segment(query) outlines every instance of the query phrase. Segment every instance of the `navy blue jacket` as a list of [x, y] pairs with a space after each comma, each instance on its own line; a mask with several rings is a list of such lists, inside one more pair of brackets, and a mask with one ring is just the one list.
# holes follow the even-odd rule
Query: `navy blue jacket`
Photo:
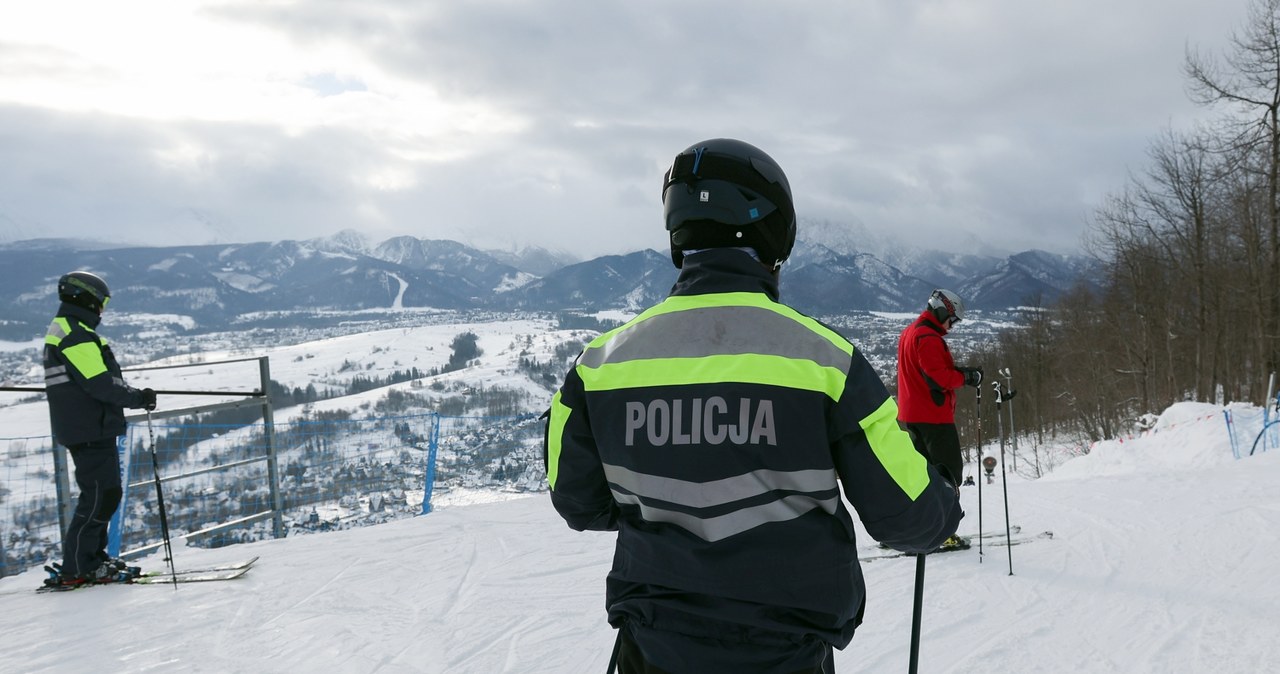
[[53, 435], [57, 443], [67, 446], [105, 439], [112, 439], [127, 432], [123, 409], [143, 407], [141, 391], [125, 384], [118, 364], [106, 341], [94, 331], [100, 320], [98, 313], [63, 301], [46, 335], [43, 356], [46, 389]]
[[865, 605], [865, 585], [857, 559], [853, 521], [841, 498], [841, 488], [872, 536], [901, 551], [931, 551], [955, 531], [962, 514], [954, 489], [921, 457], [897, 422], [897, 407], [867, 360], [836, 331], [778, 302], [776, 279], [748, 254], [727, 248], [688, 256], [670, 298], [587, 345], [553, 398], [546, 433], [547, 467], [553, 505], [572, 529], [618, 531], [614, 563], [607, 580], [607, 610], [614, 626], [630, 620], [654, 629], [742, 642], [821, 640], [841, 648], [850, 641]]

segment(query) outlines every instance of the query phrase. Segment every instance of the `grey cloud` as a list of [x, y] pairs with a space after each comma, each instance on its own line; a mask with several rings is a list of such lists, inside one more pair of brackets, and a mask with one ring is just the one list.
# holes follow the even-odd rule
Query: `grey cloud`
[[[1194, 1], [1084, 0], [1052, 6], [1008, 0], [953, 2], [643, 2], [336, 2], [279, 4], [246, 3], [206, 10], [222, 21], [277, 31], [283, 38], [311, 48], [337, 41], [457, 102], [483, 103], [527, 122], [521, 130], [492, 138], [445, 164], [400, 159], [390, 142], [348, 127], [290, 134], [268, 125], [138, 121], [5, 108], [0, 128], [13, 130], [0, 151], [0, 237], [108, 221], [121, 233], [170, 234], [176, 222], [203, 237], [237, 240], [310, 236], [349, 227], [392, 234], [535, 243], [591, 255], [662, 245], [658, 180], [676, 152], [698, 139], [737, 136], [767, 150], [788, 170], [802, 216], [938, 240], [982, 240], [1074, 249], [1100, 189], [1119, 189], [1133, 164], [1144, 162], [1146, 141], [1170, 121], [1198, 115], [1183, 94], [1179, 69], [1186, 42], [1223, 43], [1235, 6], [1219, 9]], [[157, 164], [153, 156], [183, 136], [219, 150], [207, 163], [181, 170]], [[410, 191], [377, 191], [358, 178], [392, 165], [415, 180]], [[355, 84], [318, 73], [309, 84], [334, 91]]]

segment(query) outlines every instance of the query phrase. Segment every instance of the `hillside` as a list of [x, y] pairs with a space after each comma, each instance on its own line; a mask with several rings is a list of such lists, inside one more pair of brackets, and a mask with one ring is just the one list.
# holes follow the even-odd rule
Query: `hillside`
[[[447, 398], [465, 398], [478, 388], [502, 388], [514, 391], [516, 413], [541, 412], [579, 346], [599, 332], [577, 329], [559, 329], [548, 319], [467, 320], [445, 312], [432, 320], [379, 330], [359, 323], [353, 332], [289, 343], [288, 335], [257, 331], [207, 336], [187, 344], [200, 350], [126, 366], [126, 379], [132, 386], [184, 391], [244, 391], [259, 388], [258, 362], [227, 362], [267, 356], [270, 360], [271, 379], [287, 389], [314, 388], [319, 396], [332, 398], [277, 411], [275, 421], [287, 422], [303, 414], [322, 411], [367, 409], [393, 392], [415, 391], [422, 407], [436, 407]], [[49, 434], [47, 405], [41, 396], [7, 394], [0, 402], [0, 424], [8, 438]], [[474, 334], [479, 354], [458, 370], [445, 371], [452, 356], [451, 341], [462, 334]], [[158, 401], [160, 411], [232, 399], [225, 396], [161, 396]], [[22, 352], [31, 385], [40, 386], [36, 344], [31, 343]], [[370, 390], [352, 393], [353, 383], [361, 379], [378, 384]], [[121, 353], [129, 354], [129, 340], [111, 339]], [[476, 399], [461, 402], [483, 411], [484, 401]], [[199, 365], [180, 369], [150, 369], [172, 365]], [[114, 338], [111, 325], [99, 329]], [[521, 359], [539, 366], [521, 368]], [[392, 378], [404, 381], [387, 385]]]
[[[444, 506], [431, 515], [355, 530], [207, 550], [186, 548], [174, 551], [180, 565], [199, 565], [260, 554], [259, 564], [241, 580], [201, 585], [92, 588], [63, 595], [35, 595], [41, 572], [0, 579], [0, 646], [11, 671], [295, 672], [561, 673], [605, 671], [613, 635], [603, 619], [603, 580], [610, 563], [613, 535], [572, 533], [555, 515], [544, 494], [497, 503]], [[1026, 532], [1052, 530], [1055, 537], [1010, 548], [987, 547], [980, 563], [977, 549], [928, 558], [920, 669], [929, 672], [1146, 672], [1179, 673], [1269, 671], [1280, 653], [1272, 634], [1280, 592], [1273, 578], [1280, 524], [1280, 452], [1234, 461], [1218, 408], [1184, 403], [1167, 411], [1153, 434], [1094, 447], [1092, 454], [1068, 462], [1051, 477], [1032, 482], [1011, 478], [1007, 488], [1012, 520]], [[892, 672], [907, 667], [914, 565], [910, 558], [867, 562], [869, 594], [866, 622], [836, 660], [838, 671]], [[985, 530], [1004, 527], [1000, 480], [983, 488]], [[978, 491], [965, 488], [963, 532], [977, 531]], [[873, 554], [873, 542], [860, 530], [859, 544]]]

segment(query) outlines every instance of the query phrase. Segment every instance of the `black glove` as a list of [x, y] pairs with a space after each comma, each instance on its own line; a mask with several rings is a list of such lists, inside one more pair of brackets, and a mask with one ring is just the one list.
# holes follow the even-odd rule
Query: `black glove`
[[964, 384], [968, 386], [979, 387], [983, 379], [983, 370], [979, 367], [958, 367], [957, 369], [964, 375]]
[[141, 392], [141, 406], [148, 411], [152, 411], [156, 409], [156, 394], [151, 388], [144, 388]]

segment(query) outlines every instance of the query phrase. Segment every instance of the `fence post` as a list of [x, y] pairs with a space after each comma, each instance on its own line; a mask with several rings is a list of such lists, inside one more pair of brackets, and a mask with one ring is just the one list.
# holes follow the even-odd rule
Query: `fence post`
[[269, 395], [270, 390], [269, 386], [270, 380], [269, 357], [263, 356], [258, 359], [261, 380], [260, 389], [263, 395], [262, 408], [264, 431], [264, 440], [266, 444], [269, 486], [272, 500], [273, 520], [273, 537], [278, 538], [284, 537], [283, 512], [284, 506], [281, 492], [279, 486], [279, 475], [275, 442], [273, 411]]
[[[1276, 378], [1276, 373], [1273, 371], [1269, 376], [1267, 396], [1264, 402], [1263, 411], [1263, 426], [1264, 430], [1269, 426], [1273, 409], [1280, 407], [1280, 394], [1276, 394], [1275, 386]], [[1263, 442], [1264, 452], [1268, 450], [1268, 446], [1270, 443], [1270, 436], [1263, 436]], [[1273, 395], [1277, 396], [1273, 400]]]
[[1232, 420], [1232, 416], [1229, 409], [1224, 409], [1223, 413], [1234, 458], [1239, 460], [1240, 456], [1237, 442], [1234, 431]]
[[1269, 377], [1268, 388], [1266, 398], [1264, 402], [1264, 407], [1270, 406], [1275, 402], [1272, 397], [1276, 394], [1275, 385], [1276, 377], [1276, 373], [1272, 372]]
[[424, 493], [421, 514], [429, 514], [432, 510], [431, 502], [436, 468], [436, 462], [440, 431], [440, 416], [438, 412], [433, 412], [431, 424], [428, 435], [428, 452], [424, 483]]

